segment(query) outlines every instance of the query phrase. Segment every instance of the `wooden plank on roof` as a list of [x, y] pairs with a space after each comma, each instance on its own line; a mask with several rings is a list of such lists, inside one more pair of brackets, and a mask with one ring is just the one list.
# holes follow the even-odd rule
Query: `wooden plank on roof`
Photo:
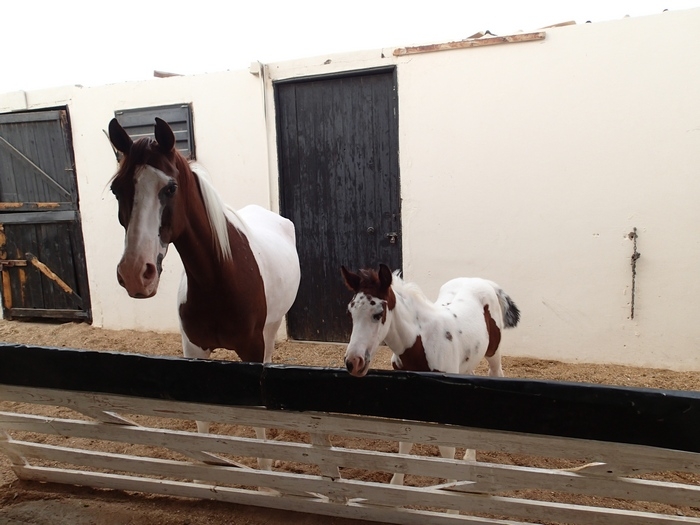
[[543, 30], [538, 32], [526, 33], [516, 35], [500, 36], [470, 39], [470, 38], [464, 40], [444, 43], [396, 48], [393, 53], [394, 56], [400, 56], [431, 52], [460, 49], [510, 43], [516, 43], [536, 41], [545, 39], [546, 34]]

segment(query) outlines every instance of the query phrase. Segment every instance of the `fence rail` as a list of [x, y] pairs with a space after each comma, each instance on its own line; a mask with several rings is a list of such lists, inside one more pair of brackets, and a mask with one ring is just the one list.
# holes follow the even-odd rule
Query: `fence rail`
[[[700, 522], [700, 454], [696, 440], [685, 442], [696, 429], [700, 397], [695, 393], [597, 387], [565, 384], [427, 375], [384, 374], [345, 383], [346, 375], [337, 370], [250, 366], [238, 363], [200, 362], [119, 354], [8, 345], [0, 347], [0, 451], [10, 457], [14, 473], [23, 479], [207, 499], [327, 515], [405, 524], [480, 523], [663, 524]], [[432, 384], [462, 392], [460, 402], [475, 411], [492, 411], [504, 407], [471, 404], [485, 388], [502, 403], [506, 392], [529, 392], [528, 397], [555, 408], [533, 419], [567, 418], [558, 405], [571, 409], [576, 392], [586, 392], [587, 401], [605, 399], [622, 414], [628, 405], [636, 407], [642, 428], [651, 415], [665, 419], [663, 432], [633, 441], [653, 441], [654, 445], [595, 439], [452, 424], [373, 414], [399, 404], [392, 391], [402, 393], [408, 381], [430, 393]], [[473, 448], [483, 452], [522, 455], [519, 465], [392, 453], [395, 441]], [[229, 425], [282, 429], [275, 439], [264, 440], [238, 435], [204, 434], [182, 430], [176, 422], [198, 419]], [[368, 480], [356, 472], [401, 472], [420, 476], [422, 486], [398, 486]], [[302, 410], [299, 401], [312, 397], [302, 383], [322, 398], [312, 404], [329, 404], [328, 393], [336, 391], [334, 411]], [[207, 386], [197, 391], [178, 383], [203, 367], [209, 372]], [[278, 461], [271, 472], [252, 467], [257, 456]], [[567, 465], [553, 469], [526, 463], [535, 456]], [[677, 472], [674, 482], [656, 480], [659, 472]], [[381, 382], [384, 386], [384, 405], [373, 399]], [[560, 434], [578, 433], [576, 425], [559, 426]], [[341, 413], [365, 405], [365, 414]], [[589, 426], [602, 433], [600, 422], [591, 419]], [[94, 371], [85, 376], [78, 362]], [[463, 414], [480, 424], [480, 416]], [[364, 447], [367, 442], [384, 446]]]

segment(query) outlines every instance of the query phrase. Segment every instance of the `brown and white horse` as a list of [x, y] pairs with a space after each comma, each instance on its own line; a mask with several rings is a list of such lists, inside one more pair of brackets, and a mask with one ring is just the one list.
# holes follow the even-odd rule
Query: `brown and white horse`
[[[155, 118], [155, 139], [143, 138], [133, 141], [115, 118], [109, 123], [109, 136], [112, 143], [123, 155], [111, 184], [112, 191], [118, 200], [120, 222], [126, 231], [124, 252], [117, 268], [117, 280], [133, 298], [148, 298], [156, 295], [164, 257], [171, 242], [182, 259], [184, 270], [178, 296], [183, 353], [187, 357], [208, 358], [213, 348], [233, 349], [244, 362], [271, 362], [277, 329], [295, 299], [300, 280], [300, 268], [296, 246], [294, 225], [286, 218], [258, 206], [251, 205], [236, 211], [226, 206], [203, 172], [190, 164], [175, 147], [174, 133], [165, 121]], [[199, 431], [208, 431], [208, 423], [198, 422]], [[265, 437], [261, 428], [257, 435]]]
[[[353, 323], [352, 332], [345, 356], [346, 367], [353, 376], [362, 377], [367, 373], [372, 357], [383, 341], [392, 351], [392, 367], [399, 370], [471, 374], [484, 356], [488, 363], [490, 376], [503, 376], [499, 347], [502, 329], [517, 326], [521, 314], [509, 296], [495, 283], [481, 278], [456, 278], [442, 285], [436, 302], [429, 301], [416, 284], [406, 282], [382, 263], [377, 271], [367, 268], [354, 273], [341, 266], [341, 271], [347, 287], [355, 294], [347, 307]], [[450, 447], [440, 447], [441, 456], [454, 458], [455, 449]], [[411, 451], [412, 443], [400, 443], [399, 452], [405, 454]], [[395, 484], [403, 484], [403, 474], [396, 473], [391, 482]], [[465, 459], [474, 459], [474, 451], [466, 450]]]

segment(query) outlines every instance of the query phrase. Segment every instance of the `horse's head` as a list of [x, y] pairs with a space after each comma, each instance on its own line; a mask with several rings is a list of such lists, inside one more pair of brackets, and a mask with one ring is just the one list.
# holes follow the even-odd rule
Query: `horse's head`
[[346, 368], [353, 376], [362, 377], [367, 373], [372, 357], [387, 335], [389, 330], [396, 300], [391, 286], [393, 277], [391, 270], [385, 264], [380, 264], [379, 271], [371, 270], [361, 270], [356, 274], [342, 266], [341, 271], [347, 287], [355, 294], [348, 306], [348, 312], [352, 319], [353, 326], [350, 341], [346, 350], [345, 359]]
[[115, 118], [109, 123], [109, 137], [115, 148], [123, 154], [116, 174], [112, 180], [111, 189], [119, 203], [119, 220], [126, 232], [124, 253], [117, 267], [117, 279], [133, 298], [148, 298], [156, 294], [162, 265], [169, 243], [173, 241], [182, 229], [182, 214], [175, 212], [183, 205], [180, 186], [187, 182], [180, 180], [180, 173], [189, 169], [186, 159], [175, 149], [175, 137], [169, 125], [163, 120], [155, 118], [155, 139], [143, 138], [133, 141]]

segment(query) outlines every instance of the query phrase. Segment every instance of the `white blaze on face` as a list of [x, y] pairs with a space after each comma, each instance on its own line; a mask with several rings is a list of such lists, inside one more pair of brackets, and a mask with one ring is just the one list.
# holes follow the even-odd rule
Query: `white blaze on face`
[[117, 270], [119, 281], [132, 297], [144, 298], [154, 296], [157, 290], [161, 262], [167, 251], [167, 245], [162, 244], [159, 234], [161, 224], [162, 204], [159, 196], [162, 189], [172, 180], [161, 171], [149, 165], [145, 165], [137, 169], [134, 177], [135, 189], [133, 206], [125, 237], [125, 249]]
[[351, 374], [360, 377], [367, 373], [373, 355], [388, 333], [391, 313], [387, 308], [386, 302], [361, 292], [354, 296], [347, 309], [352, 318], [353, 327], [352, 332], [345, 356], [346, 367]]

